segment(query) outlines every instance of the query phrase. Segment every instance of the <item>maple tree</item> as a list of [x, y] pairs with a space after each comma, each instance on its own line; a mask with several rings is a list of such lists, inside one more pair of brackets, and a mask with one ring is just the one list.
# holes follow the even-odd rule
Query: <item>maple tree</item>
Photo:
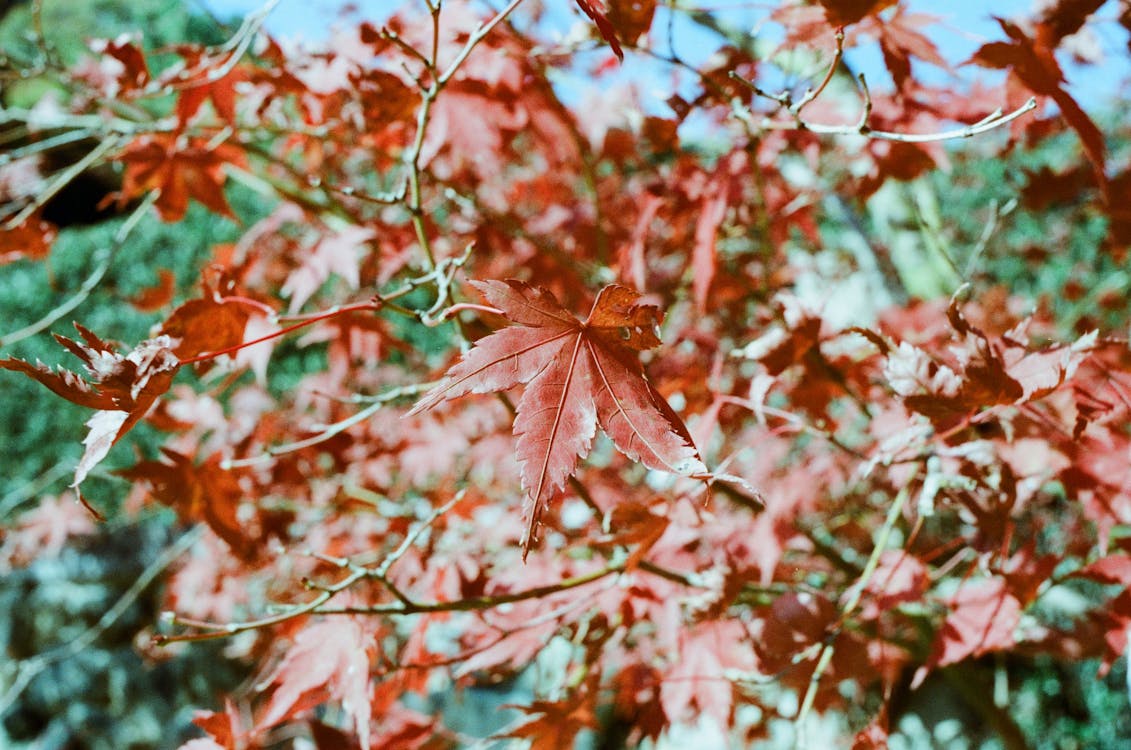
[[[116, 212], [115, 248], [148, 223], [190, 228], [195, 214], [229, 222], [235, 239], [210, 243], [195, 273], [176, 275], [153, 253], [146, 284], [116, 298], [146, 317], [149, 334], [119, 345], [110, 319], [91, 324], [84, 303], [114, 260], [111, 252], [74, 294], [19, 330], [0, 333], [1, 366], [92, 412], [70, 487], [4, 529], [0, 563], [16, 567], [96, 528], [68, 499], [113, 518], [168, 507], [182, 536], [144, 580], [162, 578], [164, 615], [138, 641], [148, 658], [221, 638], [254, 678], [198, 713], [186, 750], [280, 748], [300, 735], [319, 747], [450, 747], [473, 741], [425, 707], [428, 694], [511, 678], [543, 659], [562, 664], [495, 734], [543, 748], [571, 747], [588, 731], [631, 745], [668, 741], [680, 727], [708, 725], [739, 744], [781, 740], [816, 748], [816, 716], [837, 717], [838, 746], [885, 747], [913, 695], [937, 676], [1001, 674], [1006, 658], [1097, 659], [1105, 672], [1128, 651], [1131, 568], [1131, 393], [1125, 287], [1096, 291], [1068, 278], [1053, 298], [1030, 300], [987, 272], [1007, 212], [993, 202], [977, 237], [957, 238], [958, 219], [922, 195], [930, 180], [963, 159], [1055, 144], [1058, 157], [1004, 189], [1038, 220], [1054, 204], [1102, 227], [1088, 258], [1119, 267], [1131, 240], [1124, 124], [1102, 121], [1069, 83], [1093, 28], [1131, 30], [1108, 2], [1047, 2], [1029, 18], [997, 21], [1004, 39], [985, 41], [967, 60], [950, 60], [936, 41], [937, 20], [894, 1], [774, 2], [759, 20], [776, 31], [763, 39], [730, 30], [725, 13], [647, 0], [512, 0], [502, 5], [424, 0], [337, 30], [329, 44], [307, 49], [266, 33], [271, 1], [216, 43], [147, 47], [142, 37], [92, 38], [79, 61], [60, 61], [40, 28], [30, 59], [4, 61], [18, 77], [50, 81], [56, 93], [0, 110], [4, 143], [17, 143], [0, 163], [0, 270], [53, 263], [69, 230], [54, 220], [53, 198], [90, 169], [109, 166], [120, 182], [90, 210]], [[8, 348], [73, 319], [80, 341], [54, 334], [86, 372], [39, 363]], [[998, 690], [970, 698], [1006, 745], [1024, 746], [1024, 732]], [[853, 51], [877, 45], [890, 86], [853, 72]], [[709, 58], [680, 51], [685, 27], [721, 40]], [[637, 63], [671, 82], [664, 98], [625, 78]], [[90, 644], [142, 591], [136, 586], [76, 643]], [[1067, 320], [1056, 306], [1093, 294], [1097, 312]], [[1023, 253], [1047, 261], [1058, 230], [1048, 226]], [[70, 143], [86, 144], [72, 164], [48, 169], [48, 154]], [[22, 665], [7, 703], [50, 661]], [[574, 96], [578, 79], [592, 86], [588, 102]], [[884, 217], [894, 203], [913, 218]]]

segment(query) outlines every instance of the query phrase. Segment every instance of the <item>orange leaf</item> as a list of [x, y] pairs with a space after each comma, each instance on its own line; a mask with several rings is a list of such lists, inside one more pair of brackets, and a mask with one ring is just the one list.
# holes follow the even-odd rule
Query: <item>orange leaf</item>
[[46, 258], [58, 232], [54, 225], [40, 218], [37, 211], [13, 229], [0, 232], [0, 266], [20, 259], [39, 260]]
[[175, 288], [175, 275], [168, 269], [163, 268], [158, 271], [158, 283], [152, 286], [143, 289], [130, 299], [130, 303], [141, 312], [155, 312], [170, 302], [174, 294]]
[[243, 164], [243, 151], [224, 144], [211, 148], [200, 139], [183, 138], [170, 134], [140, 136], [118, 158], [126, 164], [121, 200], [125, 202], [157, 188], [161, 191], [155, 205], [162, 219], [168, 222], [178, 221], [184, 217], [190, 197], [195, 199], [214, 212], [229, 217], [234, 217], [223, 194], [224, 174], [223, 168], [226, 163]]

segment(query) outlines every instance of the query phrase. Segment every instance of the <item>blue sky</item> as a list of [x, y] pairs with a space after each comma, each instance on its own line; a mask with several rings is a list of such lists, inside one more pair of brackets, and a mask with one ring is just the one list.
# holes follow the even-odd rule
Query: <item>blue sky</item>
[[[903, 0], [907, 9], [934, 15], [943, 20], [928, 30], [928, 35], [938, 46], [943, 57], [954, 64], [964, 61], [983, 43], [1005, 38], [991, 14], [1008, 18], [1026, 15], [1032, 11], [1034, 0]], [[1083, 105], [1103, 100], [1110, 101], [1131, 78], [1131, 57], [1127, 54], [1125, 34], [1110, 23], [1098, 41], [1107, 55], [1103, 68], [1065, 67], [1072, 89]], [[325, 39], [334, 24], [342, 22], [342, 0], [281, 0], [267, 21], [267, 28], [276, 36], [298, 38], [315, 44]], [[754, 28], [772, 3], [740, 0], [703, 0], [701, 6], [718, 8], [734, 26]], [[706, 58], [718, 43], [718, 39], [694, 24], [683, 23], [676, 27], [677, 47], [681, 55], [692, 62]], [[849, 64], [880, 86], [888, 78], [877, 46], [852, 49], [847, 58]], [[351, 19], [380, 23], [395, 9], [406, 4], [397, 0], [353, 0]], [[544, 0], [547, 14], [545, 23], [564, 32], [582, 18], [576, 11], [573, 0]], [[264, 0], [195, 0], [222, 16], [240, 16], [262, 7]], [[630, 64], [625, 76], [649, 76], [640, 63]], [[961, 72], [968, 76], [993, 74], [979, 69], [969, 68]], [[1117, 3], [1110, 3], [1100, 12], [1113, 16]], [[918, 74], [932, 75], [930, 66], [917, 68]], [[662, 72], [651, 72], [659, 80], [665, 77]]]

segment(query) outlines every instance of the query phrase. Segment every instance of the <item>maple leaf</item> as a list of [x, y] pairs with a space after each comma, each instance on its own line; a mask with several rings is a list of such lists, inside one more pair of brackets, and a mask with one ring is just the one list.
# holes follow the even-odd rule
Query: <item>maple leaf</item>
[[229, 698], [225, 703], [225, 712], [203, 711], [196, 711], [192, 722], [207, 733], [210, 737], [188, 741], [177, 750], [239, 750], [248, 746], [246, 739], [246, 732], [242, 731], [242, 721], [238, 710]]
[[590, 678], [583, 688], [572, 693], [565, 699], [559, 702], [536, 700], [527, 706], [513, 705], [507, 707], [518, 709], [528, 714], [542, 714], [527, 721], [503, 736], [530, 740], [530, 750], [573, 750], [577, 735], [581, 730], [596, 728], [598, 724], [595, 708], [596, 679]]
[[35, 507], [22, 514], [15, 523], [9, 522], [5, 524], [4, 534], [0, 538], [0, 572], [7, 572], [13, 568], [27, 565], [37, 558], [50, 558], [58, 554], [72, 537], [94, 533], [96, 528], [89, 514], [80, 508], [65, 493], [57, 497], [42, 497]]
[[657, 0], [609, 0], [609, 8], [608, 17], [610, 24], [619, 32], [618, 36], [630, 43], [636, 43], [651, 27], [656, 10]]
[[306, 254], [303, 263], [289, 274], [281, 290], [281, 296], [290, 297], [290, 312], [295, 313], [329, 278], [332, 272], [344, 280], [351, 289], [358, 289], [360, 282], [360, 262], [368, 252], [367, 244], [377, 236], [373, 229], [364, 227], [347, 227], [320, 240], [311, 253]]
[[835, 26], [843, 26], [855, 23], [870, 15], [875, 14], [894, 4], [896, 0], [819, 0], [819, 4], [824, 8], [828, 24]]
[[105, 55], [100, 66], [105, 74], [113, 77], [106, 93], [110, 98], [140, 94], [150, 80], [150, 72], [143, 52], [126, 34], [113, 40], [105, 39], [94, 39], [89, 42], [89, 48], [95, 53]]
[[574, 0], [578, 6], [596, 25], [601, 35], [609, 44], [618, 59], [623, 60], [624, 54], [616, 34], [616, 30], [604, 13], [594, 4], [593, 0]]
[[611, 285], [601, 290], [585, 322], [565, 310], [549, 291], [516, 280], [472, 282], [485, 299], [516, 325], [502, 329], [480, 340], [409, 413], [416, 414], [443, 401], [468, 394], [503, 391], [523, 382], [527, 387], [519, 403], [514, 424], [522, 481], [530, 506], [523, 553], [527, 552], [543, 506], [573, 472], [579, 459], [588, 454], [598, 423], [623, 454], [653, 469], [686, 475], [706, 474], [685, 425], [647, 379], [636, 355], [661, 343], [656, 332], [662, 315], [655, 306], [639, 304], [640, 294], [623, 286]]
[[209, 352], [221, 352], [243, 343], [246, 329], [250, 315], [247, 307], [243, 304], [216, 299], [210, 288], [206, 286], [203, 297], [187, 301], [174, 310], [162, 325], [161, 333], [176, 340], [175, 353], [183, 359], [187, 360]]
[[729, 726], [734, 705], [734, 686], [725, 676], [727, 668], [751, 672], [757, 665], [753, 650], [748, 647], [749, 635], [744, 625], [736, 620], [702, 622], [679, 633], [679, 654], [661, 684], [661, 702], [665, 715], [673, 722], [698, 713], [713, 717], [720, 727]]
[[0, 233], [0, 266], [20, 259], [41, 260], [47, 257], [57, 234], [55, 226], [42, 219], [38, 210], [17, 226]]
[[92, 468], [106, 456], [112, 446], [146, 414], [159, 396], [168, 390], [181, 363], [173, 351], [174, 340], [165, 334], [143, 341], [125, 357], [82, 325], [74, 323], [86, 345], [55, 335], [58, 342], [81, 359], [93, 379], [93, 384], [66, 369], [53, 370], [39, 362], [34, 365], [15, 358], [0, 360], [0, 368], [21, 372], [36, 380], [58, 395], [76, 404], [98, 410], [87, 423], [90, 431], [84, 440], [85, 452], [76, 469], [72, 485], [76, 490]]
[[216, 535], [225, 541], [237, 555], [246, 560], [253, 559], [258, 547], [238, 515], [239, 505], [244, 495], [237, 472], [221, 468], [221, 458], [217, 453], [199, 465], [194, 465], [191, 458], [166, 448], [162, 448], [165, 461], [142, 461], [128, 469], [116, 472], [120, 476], [135, 481], [144, 481], [150, 486], [153, 496], [162, 503], [176, 510], [181, 518], [187, 521], [204, 520]]
[[190, 198], [194, 198], [213, 212], [228, 217], [234, 217], [223, 193], [225, 163], [243, 164], [243, 151], [225, 144], [211, 147], [201, 139], [188, 139], [171, 134], [143, 135], [129, 145], [123, 154], [118, 157], [126, 166], [121, 195], [122, 203], [154, 189], [160, 189], [160, 195], [154, 204], [163, 220], [169, 222], [178, 221], [184, 217]]
[[1131, 587], [1131, 557], [1116, 554], [1101, 558], [1073, 573], [1072, 576], [1090, 579], [1105, 584], [1118, 584], [1124, 587]]
[[959, 662], [971, 656], [979, 656], [994, 651], [1008, 650], [1015, 645], [1014, 631], [1021, 619], [1022, 605], [1007, 589], [1006, 580], [999, 578], [990, 578], [963, 585], [950, 604], [951, 609], [936, 638], [929, 661], [917, 670], [912, 687], [918, 687], [932, 669]]
[[[180, 90], [175, 111], [182, 126], [188, 124], [205, 102], [211, 100], [216, 115], [228, 125], [236, 127], [236, 107], [237, 87], [248, 78], [240, 68], [233, 66], [225, 71], [226, 58], [222, 56], [210, 56], [198, 45], [178, 45], [175, 51], [183, 57], [184, 67], [173, 69], [164, 76], [165, 82]], [[222, 71], [224, 75], [217, 77], [217, 73]]]
[[706, 311], [708, 298], [717, 263], [717, 235], [728, 208], [728, 194], [725, 186], [717, 185], [704, 199], [695, 230], [695, 240], [691, 262], [694, 271], [693, 294], [697, 309], [702, 313]]
[[132, 305], [141, 312], [154, 312], [162, 308], [172, 299], [175, 292], [175, 276], [172, 271], [166, 268], [158, 269], [158, 282], [154, 285], [141, 290], [129, 300]]
[[361, 625], [353, 618], [341, 617], [317, 623], [302, 630], [267, 683], [277, 685], [263, 713], [257, 722], [257, 727], [263, 729], [276, 725], [297, 714], [331, 699], [340, 701], [345, 712], [353, 718], [355, 730], [363, 750], [370, 748], [369, 654], [368, 649], [372, 639], [367, 637]]
[[237, 297], [221, 298], [209, 283], [204, 283], [202, 297], [185, 302], [169, 315], [160, 332], [178, 340], [174, 352], [184, 362], [194, 362], [199, 371], [204, 371], [234, 352], [234, 364], [238, 367], [249, 367], [254, 372], [258, 383], [266, 383], [266, 370], [273, 348], [268, 342], [280, 329], [274, 316], [265, 315], [263, 307], [250, 300]]
[[1106, 193], [1109, 186], [1105, 174], [1105, 144], [1102, 132], [1064, 87], [1064, 76], [1051, 48], [1040, 39], [1033, 40], [1017, 25], [998, 17], [998, 22], [1009, 38], [1010, 42], [992, 42], [981, 47], [970, 60], [984, 67], [1010, 70], [1012, 76], [1036, 95], [1050, 97], [1056, 104], [1064, 120], [1076, 131], [1088, 159], [1091, 163], [1101, 189]]
[[912, 71], [911, 58], [915, 57], [928, 62], [944, 70], [950, 70], [947, 62], [940, 54], [935, 44], [916, 29], [933, 19], [929, 15], [905, 13], [899, 8], [891, 20], [880, 25], [879, 41], [885, 64], [892, 77], [898, 91], [908, 91], [908, 84], [912, 82]]

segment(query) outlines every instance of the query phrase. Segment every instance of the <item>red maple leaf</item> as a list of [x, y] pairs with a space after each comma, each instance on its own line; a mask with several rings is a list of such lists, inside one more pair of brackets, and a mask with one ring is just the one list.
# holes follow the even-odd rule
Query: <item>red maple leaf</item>
[[990, 578], [963, 585], [953, 598], [948, 616], [937, 634], [930, 658], [916, 673], [912, 687], [917, 687], [931, 670], [991, 652], [1008, 650], [1015, 645], [1014, 631], [1021, 620], [1022, 605], [1007, 589], [1006, 580], [999, 578]]
[[[184, 60], [183, 68], [173, 69], [165, 77], [166, 82], [180, 91], [175, 111], [182, 126], [187, 125], [198, 112], [205, 102], [211, 100], [215, 113], [223, 122], [234, 127], [236, 123], [237, 86], [248, 78], [239, 67], [228, 65], [229, 61], [225, 55], [208, 55], [205, 50], [196, 45], [178, 45], [175, 50]], [[219, 71], [225, 74], [218, 76]]]
[[0, 233], [0, 266], [20, 259], [41, 260], [47, 257], [58, 231], [55, 226], [41, 218], [38, 210], [18, 225]]
[[163, 447], [164, 461], [141, 461], [133, 467], [115, 473], [133, 481], [143, 481], [147, 483], [153, 496], [162, 503], [176, 510], [182, 519], [189, 521], [202, 520], [242, 558], [249, 561], [257, 552], [257, 540], [248, 527], [247, 518], [240, 519], [239, 510], [244, 493], [240, 485], [241, 476], [235, 471], [222, 468], [220, 456], [215, 454], [197, 466], [190, 457]]
[[578, 6], [596, 25], [601, 35], [609, 44], [618, 59], [623, 60], [624, 54], [617, 37], [616, 30], [605, 14], [593, 0], [574, 0]]
[[970, 60], [984, 67], [1009, 70], [1012, 78], [1038, 96], [1048, 96], [1055, 102], [1064, 120], [1076, 131], [1088, 159], [1091, 163], [1100, 187], [1106, 193], [1108, 186], [1105, 174], [1105, 144], [1103, 134], [1087, 114], [1065, 88], [1065, 78], [1052, 49], [1041, 39], [1031, 39], [1017, 24], [998, 18], [998, 22], [1009, 38], [1010, 42], [993, 42], [982, 46]]
[[84, 441], [85, 452], [76, 469], [72, 487], [77, 488], [92, 468], [106, 456], [112, 446], [146, 414], [157, 398], [168, 390], [181, 363], [173, 351], [174, 340], [164, 335], [144, 341], [126, 356], [118, 353], [115, 346], [103, 341], [89, 330], [75, 323], [86, 345], [55, 335], [58, 342], [81, 359], [93, 379], [92, 383], [65, 369], [53, 370], [39, 362], [34, 365], [19, 359], [0, 360], [0, 368], [21, 372], [36, 380], [58, 395], [72, 402], [98, 411], [86, 424], [91, 429]]
[[175, 352], [181, 358], [187, 360], [209, 352], [221, 352], [242, 344], [250, 315], [247, 305], [234, 301], [218, 300], [207, 285], [202, 297], [185, 302], [173, 311], [163, 324], [161, 332], [176, 340]]
[[819, 0], [819, 4], [824, 8], [828, 23], [833, 26], [843, 26], [852, 24], [860, 21], [867, 16], [875, 14], [894, 4], [895, 0]]
[[617, 31], [620, 38], [631, 44], [635, 44], [651, 28], [658, 0], [609, 0], [608, 4], [609, 8], [608, 17], [611, 26]]
[[260, 729], [269, 728], [330, 699], [339, 701], [346, 714], [353, 718], [354, 728], [363, 750], [369, 750], [371, 706], [369, 695], [370, 650], [373, 640], [355, 618], [340, 617], [317, 623], [302, 630], [267, 683], [277, 685], [264, 711], [255, 724]]
[[128, 37], [120, 37], [114, 40], [104, 39], [94, 39], [89, 42], [90, 49], [97, 54], [101, 54], [116, 61], [117, 65], [103, 66], [103, 71], [108, 75], [114, 76], [113, 85], [110, 89], [110, 97], [123, 96], [123, 98], [141, 94], [151, 78], [146, 59], [142, 49]]
[[230, 145], [209, 146], [203, 140], [180, 137], [173, 134], [143, 135], [129, 145], [119, 158], [126, 166], [121, 194], [123, 202], [158, 188], [160, 193], [155, 205], [162, 219], [169, 222], [178, 221], [184, 217], [190, 198], [194, 198], [213, 212], [229, 217], [233, 216], [223, 193], [225, 163], [240, 164], [244, 163], [243, 152]]
[[683, 422], [648, 381], [636, 355], [661, 343], [656, 333], [662, 315], [655, 306], [639, 304], [640, 294], [622, 286], [610, 285], [601, 291], [584, 323], [563, 308], [549, 291], [516, 280], [472, 282], [485, 298], [516, 325], [483, 337], [409, 413], [417, 413], [446, 400], [469, 394], [502, 391], [523, 382], [528, 385], [518, 405], [514, 428], [523, 486], [531, 502], [523, 552], [528, 549], [543, 506], [573, 472], [579, 459], [588, 454], [598, 423], [622, 453], [652, 469], [687, 475], [706, 473]]

